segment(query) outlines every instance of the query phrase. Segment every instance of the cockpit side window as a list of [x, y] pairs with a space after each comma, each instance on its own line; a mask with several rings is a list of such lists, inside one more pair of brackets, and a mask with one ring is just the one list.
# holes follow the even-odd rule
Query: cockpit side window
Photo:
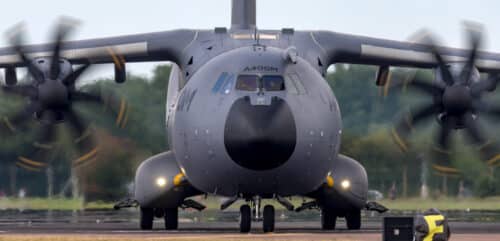
[[281, 91], [285, 90], [285, 82], [282, 76], [278, 75], [267, 75], [262, 77], [262, 81], [263, 89], [266, 91]]
[[257, 91], [259, 88], [259, 76], [255, 75], [239, 75], [236, 84], [236, 88], [237, 90], [246, 91]]

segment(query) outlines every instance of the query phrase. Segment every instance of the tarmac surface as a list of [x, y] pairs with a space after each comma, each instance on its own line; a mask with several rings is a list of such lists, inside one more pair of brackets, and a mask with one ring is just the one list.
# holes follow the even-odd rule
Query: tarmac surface
[[[352, 241], [382, 240], [382, 230], [381, 223], [366, 222], [360, 231], [346, 231], [344, 223], [339, 223], [337, 231], [320, 231], [318, 222], [277, 222], [275, 233], [265, 235], [262, 231], [262, 224], [258, 222], [253, 223], [251, 234], [239, 234], [237, 223], [229, 222], [189, 223], [180, 223], [179, 230], [173, 231], [162, 230], [162, 222], [156, 222], [154, 231], [143, 231], [138, 229], [138, 224], [134, 222], [100, 223], [68, 223], [64, 222], [44, 223], [22, 222], [13, 222], [9, 223], [0, 223], [0, 240], [11, 238], [30, 237], [35, 239], [48, 240], [54, 239], [61, 240], [73, 240], [73, 237], [86, 237], [101, 240], [150, 240], [189, 240], [193, 239], [198, 240], [340, 240]], [[452, 240], [459, 241], [463, 240], [486, 241], [500, 240], [500, 223], [483, 223], [451, 222]]]
[[[89, 212], [72, 214], [70, 213], [55, 213], [40, 215], [40, 213], [22, 212], [0, 212], [0, 241], [49, 240], [82, 240], [86, 241], [101, 240], [144, 240], [251, 240], [322, 240], [353, 241], [382, 240], [382, 222], [377, 218], [364, 218], [363, 227], [358, 231], [347, 231], [344, 220], [339, 220], [337, 224], [337, 230], [331, 231], [324, 231], [320, 229], [319, 218], [312, 220], [301, 220], [297, 221], [289, 219], [281, 220], [277, 217], [275, 232], [271, 234], [263, 234], [261, 222], [253, 222], [251, 234], [240, 234], [238, 230], [238, 223], [233, 217], [228, 220], [198, 220], [184, 217], [180, 219], [179, 230], [173, 231], [163, 231], [163, 220], [156, 220], [154, 230], [150, 231], [139, 230], [136, 212], [124, 212], [119, 215], [114, 215], [108, 212]], [[452, 231], [452, 241], [472, 240], [477, 241], [500, 241], [500, 222], [487, 222], [453, 221], [449, 223]]]

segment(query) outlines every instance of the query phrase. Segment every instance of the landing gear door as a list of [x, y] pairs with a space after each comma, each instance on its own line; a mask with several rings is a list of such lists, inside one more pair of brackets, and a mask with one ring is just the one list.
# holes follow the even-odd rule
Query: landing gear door
[[[177, 64], [172, 63], [172, 65], [168, 83], [167, 95], [166, 106], [166, 124], [168, 130], [172, 125], [173, 115], [174, 115], [177, 102], [180, 92], [184, 86], [186, 82], [181, 69]], [[170, 144], [171, 137], [168, 135], [172, 132], [168, 131], [167, 137]]]
[[172, 63], [172, 66], [170, 75], [168, 83], [167, 102], [167, 107], [166, 111], [167, 115], [167, 120], [168, 118], [169, 113], [171, 113], [175, 108], [175, 107], [180, 90], [181, 90], [185, 83], [184, 78], [183, 74], [182, 76], [182, 71], [178, 65]]

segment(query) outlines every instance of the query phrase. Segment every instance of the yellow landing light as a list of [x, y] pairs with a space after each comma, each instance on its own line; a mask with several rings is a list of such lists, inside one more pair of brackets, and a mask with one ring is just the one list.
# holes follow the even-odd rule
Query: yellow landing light
[[345, 179], [341, 182], [341, 185], [342, 189], [346, 190], [350, 189], [351, 185], [351, 182], [349, 180]]
[[334, 185], [334, 180], [332, 176], [328, 175], [326, 178], [326, 183], [329, 188], [332, 188]]
[[182, 184], [185, 179], [185, 176], [182, 172], [178, 174], [174, 177], [173, 182], [174, 186], [178, 186]]
[[156, 184], [158, 187], [162, 187], [166, 186], [167, 182], [166, 178], [162, 177], [158, 177], [156, 180]]

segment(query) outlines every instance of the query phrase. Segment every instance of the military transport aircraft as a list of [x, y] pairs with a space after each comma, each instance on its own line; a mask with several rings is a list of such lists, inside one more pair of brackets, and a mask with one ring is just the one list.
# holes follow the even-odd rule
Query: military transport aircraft
[[[328, 31], [312, 31], [287, 28], [276, 30], [258, 29], [256, 25], [256, 0], [232, 0], [232, 26], [201, 30], [183, 29], [161, 32], [77, 41], [62, 41], [63, 30], [54, 44], [23, 45], [13, 40], [14, 47], [0, 48], [0, 65], [6, 72], [6, 89], [30, 97], [30, 103], [24, 114], [43, 120], [56, 121], [74, 120], [70, 107], [73, 101], [95, 98], [77, 90], [74, 84], [80, 72], [91, 64], [114, 63], [117, 83], [125, 81], [125, 62], [172, 61], [173, 69], [168, 84], [165, 127], [169, 142], [169, 150], [145, 160], [137, 170], [135, 181], [135, 197], [141, 209], [140, 228], [152, 230], [154, 217], [165, 217], [165, 229], [176, 229], [178, 225], [178, 209], [183, 206], [203, 210], [203, 205], [189, 198], [197, 195], [208, 194], [227, 197], [220, 209], [227, 208], [238, 200], [244, 200], [247, 204], [240, 206], [240, 232], [250, 232], [252, 220], [262, 220], [264, 232], [274, 231], [275, 211], [272, 205], [261, 206], [262, 199], [274, 199], [289, 210], [300, 211], [309, 208], [319, 208], [321, 212], [321, 228], [334, 229], [338, 217], [345, 217], [348, 229], [359, 229], [361, 225], [361, 210], [367, 208], [367, 174], [363, 166], [353, 159], [339, 153], [342, 126], [340, 110], [334, 94], [324, 79], [328, 67], [336, 62], [380, 66], [375, 84], [383, 86], [386, 82], [390, 65], [437, 69], [440, 77], [433, 84], [415, 80], [408, 85], [434, 96], [434, 104], [405, 119], [408, 126], [396, 129], [408, 131], [411, 123], [426, 117], [436, 116], [443, 127], [443, 141], [452, 129], [465, 128], [475, 135], [478, 145], [482, 142], [475, 119], [483, 112], [498, 114], [500, 109], [483, 104], [480, 98], [484, 92], [493, 90], [497, 81], [496, 74], [500, 69], [500, 54], [478, 51], [479, 35], [478, 31], [470, 31], [472, 50], [438, 47], [431, 42], [425, 43], [402, 42], [350, 35]], [[30, 86], [16, 85], [16, 67], [27, 67], [34, 80]], [[287, 197], [303, 196], [314, 200], [295, 208]], [[434, 164], [435, 170], [446, 173], [456, 169], [440, 162]], [[479, 80], [478, 71], [491, 74], [489, 80]], [[402, 146], [406, 146], [405, 139], [396, 133], [397, 138]], [[489, 158], [492, 166], [499, 158]], [[80, 65], [73, 71], [72, 65]]]

